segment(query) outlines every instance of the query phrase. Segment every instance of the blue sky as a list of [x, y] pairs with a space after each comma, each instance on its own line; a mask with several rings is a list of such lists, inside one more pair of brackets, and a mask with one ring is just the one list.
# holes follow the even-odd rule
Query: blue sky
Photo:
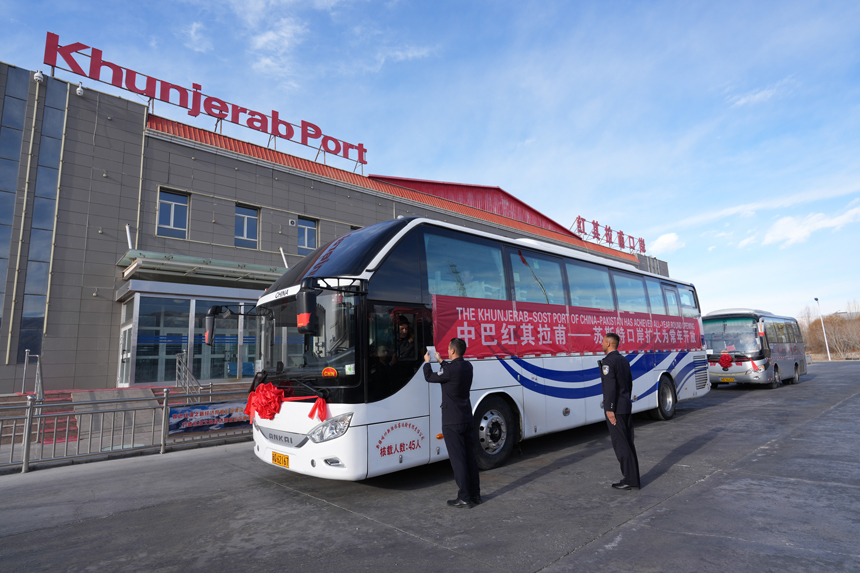
[[[672, 276], [696, 284], [704, 311], [743, 305], [796, 316], [818, 296], [825, 313], [843, 310], [860, 295], [860, 4], [853, 2], [478, 2], [197, 0], [162, 2], [53, 2], [0, 0], [0, 61], [41, 70], [46, 31], [59, 34], [61, 45], [79, 41], [102, 50], [106, 60], [179, 85], [202, 84], [204, 92], [251, 109], [276, 110], [293, 122], [312, 121], [326, 133], [368, 148], [366, 173], [500, 186], [568, 227], [579, 215], [645, 239], [650, 253], [668, 261]], [[212, 118], [192, 118], [181, 109], [159, 103], [155, 113], [210, 129]], [[259, 133], [227, 125], [223, 133], [265, 144]], [[308, 149], [283, 142], [277, 149], [307, 157]], [[352, 163], [330, 163], [350, 170]]]

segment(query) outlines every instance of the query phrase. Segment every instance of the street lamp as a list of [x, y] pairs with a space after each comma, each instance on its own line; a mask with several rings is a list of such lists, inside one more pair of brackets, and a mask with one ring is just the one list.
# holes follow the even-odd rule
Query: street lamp
[[825, 326], [824, 328], [823, 316], [821, 313], [819, 298], [818, 300], [817, 296], [814, 300], [818, 303], [819, 315], [821, 320], [822, 328], [824, 335], [825, 345], [827, 350], [828, 360], [831, 361], [831, 357], [827, 340]]

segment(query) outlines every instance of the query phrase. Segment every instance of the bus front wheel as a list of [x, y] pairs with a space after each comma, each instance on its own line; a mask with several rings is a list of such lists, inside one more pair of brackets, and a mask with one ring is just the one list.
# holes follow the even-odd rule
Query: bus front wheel
[[657, 392], [657, 408], [651, 410], [650, 414], [653, 419], [663, 421], [671, 419], [675, 413], [675, 406], [676, 402], [673, 384], [668, 376], [662, 376], [659, 382]]
[[773, 381], [767, 386], [771, 389], [775, 389], [779, 387], [780, 383], [780, 377], [778, 367], [774, 364], [773, 373]]
[[513, 414], [508, 404], [501, 398], [497, 396], [490, 396], [481, 402], [474, 415], [474, 419], [476, 434], [476, 443], [475, 450], [478, 466], [482, 470], [488, 470], [501, 466], [509, 458], [513, 448], [517, 433]]

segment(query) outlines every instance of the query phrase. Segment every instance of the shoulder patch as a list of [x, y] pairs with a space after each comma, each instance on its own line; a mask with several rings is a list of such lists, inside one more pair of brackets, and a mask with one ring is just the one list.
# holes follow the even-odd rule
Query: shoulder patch
[[609, 365], [605, 365], [602, 367], [602, 371], [604, 375], [608, 375], [609, 371]]

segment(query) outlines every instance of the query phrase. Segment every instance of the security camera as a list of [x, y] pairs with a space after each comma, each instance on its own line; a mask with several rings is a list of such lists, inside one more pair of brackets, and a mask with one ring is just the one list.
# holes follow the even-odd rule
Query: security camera
[[33, 80], [37, 83], [42, 83], [44, 78], [44, 77], [41, 71], [37, 71], [34, 75]]
[[75, 92], [77, 96], [82, 97], [84, 93], [84, 91], [81, 84], [79, 82], [79, 86], [76, 88], [76, 92]]

